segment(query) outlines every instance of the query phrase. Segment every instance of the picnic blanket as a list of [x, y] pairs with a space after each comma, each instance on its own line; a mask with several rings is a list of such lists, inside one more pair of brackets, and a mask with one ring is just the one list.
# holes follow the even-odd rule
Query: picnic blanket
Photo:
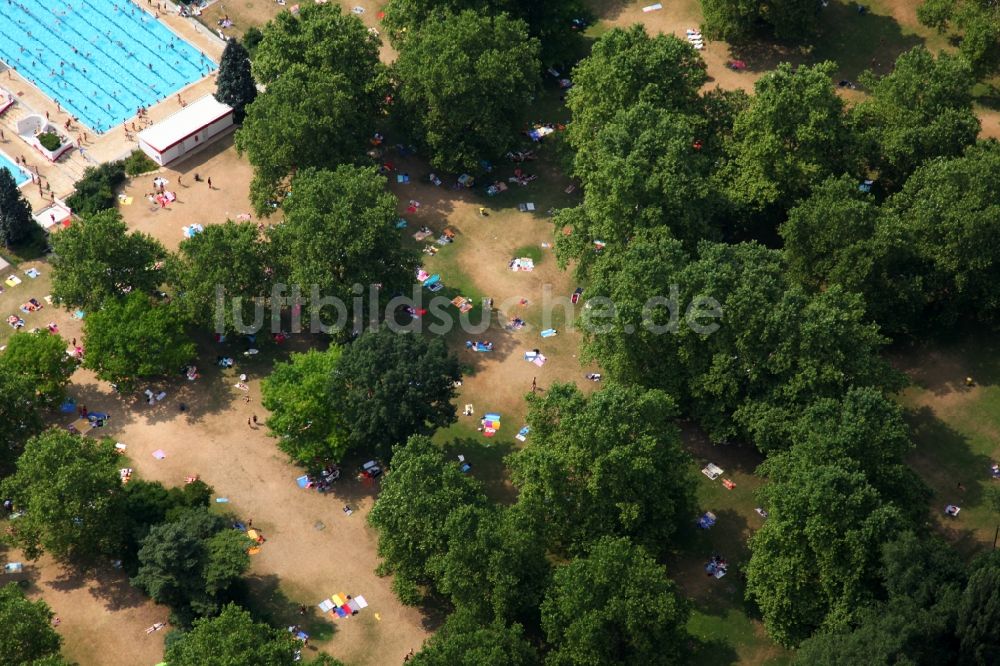
[[534, 267], [533, 259], [529, 258], [515, 258], [509, 263], [509, 267], [511, 270], [516, 272], [521, 271], [528, 272], [533, 271]]

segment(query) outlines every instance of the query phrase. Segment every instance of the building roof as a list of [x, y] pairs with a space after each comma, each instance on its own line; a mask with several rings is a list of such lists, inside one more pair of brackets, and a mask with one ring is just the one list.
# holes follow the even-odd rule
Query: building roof
[[139, 133], [138, 138], [157, 151], [162, 153], [216, 121], [224, 117], [232, 112], [232, 107], [219, 102], [211, 95], [206, 95], [175, 113]]

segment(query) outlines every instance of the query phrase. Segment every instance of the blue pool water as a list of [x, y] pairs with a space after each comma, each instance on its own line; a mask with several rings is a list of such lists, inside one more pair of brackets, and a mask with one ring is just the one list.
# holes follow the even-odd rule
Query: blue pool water
[[134, 116], [140, 106], [149, 107], [214, 70], [216, 66], [211, 60], [156, 19], [127, 0], [0, 0], [0, 58], [93, 130], [102, 133]]
[[2, 152], [0, 152], [0, 169], [7, 169], [13, 175], [15, 183], [19, 186], [30, 179], [30, 175], [19, 167]]

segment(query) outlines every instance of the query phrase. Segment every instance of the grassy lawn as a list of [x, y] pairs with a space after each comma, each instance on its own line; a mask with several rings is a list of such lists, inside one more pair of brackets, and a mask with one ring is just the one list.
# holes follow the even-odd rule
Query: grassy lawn
[[[24, 320], [25, 326], [19, 330], [26, 331], [36, 328], [44, 328], [54, 317], [56, 306], [45, 303], [43, 298], [51, 293], [51, 271], [48, 265], [37, 261], [27, 261], [16, 263], [11, 260], [11, 265], [0, 274], [0, 287], [3, 291], [0, 295], [0, 316], [4, 321], [0, 326], [0, 345], [4, 345], [15, 330], [6, 323], [7, 316], [16, 315]], [[40, 311], [28, 313], [21, 311], [20, 306], [33, 297], [44, 307]], [[41, 274], [32, 280], [25, 275], [24, 270], [36, 266]], [[11, 275], [15, 275], [22, 281], [17, 286], [9, 286], [3, 282]]]
[[[990, 478], [990, 466], [1000, 460], [1000, 364], [997, 358], [997, 343], [991, 339], [973, 336], [961, 342], [919, 351], [900, 359], [899, 363], [913, 380], [913, 384], [900, 395], [900, 401], [906, 408], [916, 447], [909, 462], [933, 491], [930, 510], [941, 530], [968, 556], [991, 546], [1000, 517], [984, 504], [984, 491], [989, 485], [1000, 483]], [[949, 503], [961, 506], [962, 510], [958, 519], [945, 519], [942, 508]], [[965, 377], [972, 377], [976, 385], [970, 387], [965, 385]]]

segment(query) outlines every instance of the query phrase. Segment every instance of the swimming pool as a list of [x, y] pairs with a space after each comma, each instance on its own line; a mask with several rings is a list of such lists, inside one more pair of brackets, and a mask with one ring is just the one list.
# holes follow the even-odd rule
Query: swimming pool
[[30, 175], [19, 167], [2, 152], [0, 152], [0, 169], [5, 168], [10, 171], [14, 178], [15, 183], [19, 186], [26, 182], [30, 179]]
[[160, 22], [128, 0], [25, 0], [21, 2], [0, 0], [0, 58], [97, 133], [103, 133], [135, 115], [138, 107], [149, 107], [214, 70], [215, 63]]

